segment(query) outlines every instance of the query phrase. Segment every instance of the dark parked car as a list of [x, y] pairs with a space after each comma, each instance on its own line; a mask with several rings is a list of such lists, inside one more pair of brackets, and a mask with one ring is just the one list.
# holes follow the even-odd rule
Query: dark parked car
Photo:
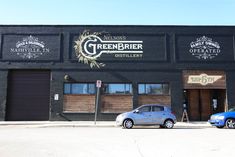
[[134, 110], [129, 112], [123, 113], [117, 116], [116, 120], [116, 124], [119, 126], [123, 126], [123, 128], [131, 129], [134, 125], [160, 125], [161, 127], [168, 128], [173, 128], [173, 127], [176, 122], [176, 118], [174, 114], [172, 112], [170, 108], [162, 105], [150, 104], [148, 105], [143, 105]]
[[235, 129], [235, 108], [231, 108], [229, 111], [221, 113], [219, 113], [211, 115], [210, 120], [208, 122], [212, 125], [217, 127], [218, 128], [222, 128], [226, 126], [227, 128], [231, 129]]

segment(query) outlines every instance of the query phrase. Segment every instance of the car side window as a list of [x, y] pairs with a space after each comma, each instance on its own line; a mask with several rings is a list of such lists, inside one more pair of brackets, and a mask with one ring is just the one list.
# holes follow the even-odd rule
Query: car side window
[[164, 107], [160, 106], [152, 106], [152, 111], [155, 112], [164, 111]]
[[145, 106], [140, 108], [139, 107], [139, 112], [150, 112], [151, 111], [151, 107], [149, 106]]

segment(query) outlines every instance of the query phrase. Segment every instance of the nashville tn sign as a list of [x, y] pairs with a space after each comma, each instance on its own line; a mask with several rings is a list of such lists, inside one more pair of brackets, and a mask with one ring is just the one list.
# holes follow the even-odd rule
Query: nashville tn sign
[[194, 56], [199, 59], [205, 60], [212, 59], [218, 55], [219, 55], [221, 51], [219, 43], [212, 41], [212, 39], [205, 36], [201, 36], [203, 37], [197, 38], [197, 40], [190, 43], [190, 47], [189, 52]]
[[74, 45], [76, 55], [81, 63], [85, 64], [89, 64], [91, 68], [95, 67], [99, 68], [105, 66], [105, 64], [98, 62], [98, 58], [102, 56], [102, 54], [107, 54], [112, 55], [117, 58], [139, 58], [143, 57], [143, 41], [138, 41], [128, 40], [127, 41], [125, 36], [105, 36], [101, 37], [101, 33], [95, 32], [91, 34], [89, 31], [84, 31], [79, 37], [79, 39], [75, 41], [75, 47]]
[[10, 52], [15, 54], [19, 56], [24, 59], [33, 59], [38, 58], [38, 57], [50, 52], [50, 49], [46, 47], [45, 43], [37, 38], [31, 35], [29, 36], [24, 38], [16, 43], [15, 47], [10, 49]]
[[188, 82], [186, 83], [191, 84], [200, 84], [204, 86], [206, 86], [206, 85], [215, 83], [216, 81], [222, 78], [222, 76], [220, 75], [209, 75], [202, 73], [204, 74], [196, 75], [189, 75], [188, 80]]

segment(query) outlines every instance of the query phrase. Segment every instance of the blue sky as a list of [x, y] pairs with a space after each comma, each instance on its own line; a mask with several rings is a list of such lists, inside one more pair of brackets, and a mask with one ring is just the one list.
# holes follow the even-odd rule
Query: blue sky
[[0, 24], [73, 24], [80, 25], [85, 24], [100, 25], [104, 24], [111, 25], [235, 25], [235, 0], [0, 0]]

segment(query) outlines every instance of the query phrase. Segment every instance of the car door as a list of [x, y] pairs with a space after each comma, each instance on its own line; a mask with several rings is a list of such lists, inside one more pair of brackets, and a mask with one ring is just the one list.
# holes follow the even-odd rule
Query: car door
[[164, 107], [162, 106], [152, 106], [152, 117], [151, 115], [153, 123], [154, 124], [163, 124], [164, 123], [165, 115]]
[[151, 117], [152, 115], [151, 110], [151, 106], [144, 106], [138, 109], [138, 113], [137, 111], [134, 116], [136, 126], [137, 125], [147, 125], [152, 123], [152, 117]]

